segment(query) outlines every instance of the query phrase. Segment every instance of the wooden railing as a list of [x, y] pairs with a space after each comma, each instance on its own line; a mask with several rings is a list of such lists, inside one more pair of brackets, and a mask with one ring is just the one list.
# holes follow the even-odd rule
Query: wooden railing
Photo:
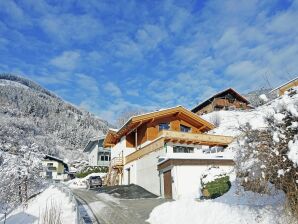
[[166, 139], [171, 140], [182, 141], [197, 144], [216, 145], [225, 146], [229, 144], [233, 141], [233, 137], [227, 136], [218, 135], [206, 134], [198, 134], [182, 132], [164, 130], [159, 133], [159, 137], [162, 137]]
[[111, 166], [112, 168], [115, 167], [123, 166], [124, 165], [123, 158], [121, 157], [116, 157], [112, 159], [111, 162]]
[[164, 147], [164, 140], [163, 138], [159, 138], [147, 145], [132, 153], [125, 157], [125, 164], [126, 164], [142, 157], [150, 153], [160, 149], [160, 148]]
[[233, 141], [233, 137], [217, 135], [187, 133], [183, 132], [171, 131], [164, 130], [160, 132], [159, 133], [158, 138], [149, 144], [132, 153], [125, 157], [125, 164], [129, 163], [142, 157], [150, 153], [158, 150], [164, 147], [164, 145], [166, 141], [170, 141], [191, 144], [197, 144], [214, 146], [215, 145], [221, 146], [225, 146], [229, 144]]

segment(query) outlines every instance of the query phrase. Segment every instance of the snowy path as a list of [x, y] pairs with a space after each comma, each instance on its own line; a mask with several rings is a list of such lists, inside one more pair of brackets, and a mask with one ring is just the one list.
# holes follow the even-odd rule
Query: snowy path
[[79, 198], [84, 200], [88, 205], [96, 217], [100, 224], [120, 224], [140, 224], [145, 223], [154, 207], [155, 207], [165, 202], [165, 200], [161, 199], [118, 199], [104, 193], [99, 193], [95, 191], [91, 190], [79, 189], [73, 189], [73, 193]]

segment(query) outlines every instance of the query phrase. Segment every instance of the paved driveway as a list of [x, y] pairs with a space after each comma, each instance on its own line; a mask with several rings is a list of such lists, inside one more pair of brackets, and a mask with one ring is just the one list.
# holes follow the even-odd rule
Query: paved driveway
[[104, 193], [99, 193], [93, 190], [77, 189], [73, 189], [74, 194], [88, 204], [89, 207], [92, 211], [100, 224], [141, 224], [145, 223], [154, 207], [155, 207], [167, 201], [166, 200], [157, 198], [158, 199], [120, 199], [113, 197], [108, 194]]

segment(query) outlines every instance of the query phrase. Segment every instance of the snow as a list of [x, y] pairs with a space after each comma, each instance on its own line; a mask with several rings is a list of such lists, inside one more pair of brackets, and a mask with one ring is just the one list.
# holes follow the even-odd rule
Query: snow
[[267, 102], [268, 102], [268, 99], [266, 95], [265, 94], [261, 94], [259, 97], [262, 101]]
[[179, 200], [165, 203], [153, 209], [148, 220], [147, 221], [152, 224], [161, 224], [159, 223], [176, 224], [180, 223], [189, 224], [195, 223], [198, 224], [237, 224], [242, 223], [257, 224], [274, 224], [276, 223], [287, 224], [291, 223], [290, 218], [284, 215], [283, 204], [285, 199], [283, 193], [279, 191], [274, 192], [270, 195], [261, 195], [256, 193], [244, 191], [241, 187], [233, 182], [232, 186], [229, 192], [224, 195], [223, 196], [213, 200], [200, 201], [188, 199]]
[[289, 159], [297, 166], [298, 166], [298, 140], [293, 141], [292, 139], [290, 142], [289, 140], [288, 147], [289, 151], [287, 156], [288, 156]]
[[61, 213], [61, 220], [63, 224], [71, 224], [75, 223], [76, 215], [74, 208], [74, 203], [70, 202], [69, 197], [64, 193], [52, 186], [51, 186], [39, 195], [34, 198], [29, 200], [27, 208], [21, 206], [12, 211], [8, 216], [6, 222], [8, 224], [23, 224], [30, 223], [35, 224], [40, 223], [40, 219], [42, 215], [45, 211], [46, 207], [54, 206], [59, 209], [60, 209]]
[[212, 167], [208, 169], [204, 172], [203, 171], [202, 177], [203, 177], [201, 181], [202, 181], [203, 184], [206, 184], [214, 180], [223, 176], [229, 175], [232, 172], [233, 168], [228, 172], [227, 171], [217, 167]]
[[100, 176], [102, 178], [107, 174], [105, 173], [92, 173], [83, 178], [77, 178], [70, 180], [64, 183], [69, 187], [72, 188], [76, 189], [74, 188], [86, 188], [86, 182], [89, 177], [94, 176]]

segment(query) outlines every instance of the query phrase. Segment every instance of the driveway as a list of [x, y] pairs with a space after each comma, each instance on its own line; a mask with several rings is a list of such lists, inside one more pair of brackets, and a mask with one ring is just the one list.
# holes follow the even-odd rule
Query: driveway
[[122, 199], [116, 198], [108, 194], [104, 193], [100, 193], [97, 191], [93, 190], [77, 189], [73, 189], [73, 193], [79, 198], [83, 200], [89, 207], [91, 209], [97, 220], [101, 224], [141, 224], [145, 223], [154, 207], [155, 207], [167, 201], [164, 199], [157, 198], [135, 199]]

